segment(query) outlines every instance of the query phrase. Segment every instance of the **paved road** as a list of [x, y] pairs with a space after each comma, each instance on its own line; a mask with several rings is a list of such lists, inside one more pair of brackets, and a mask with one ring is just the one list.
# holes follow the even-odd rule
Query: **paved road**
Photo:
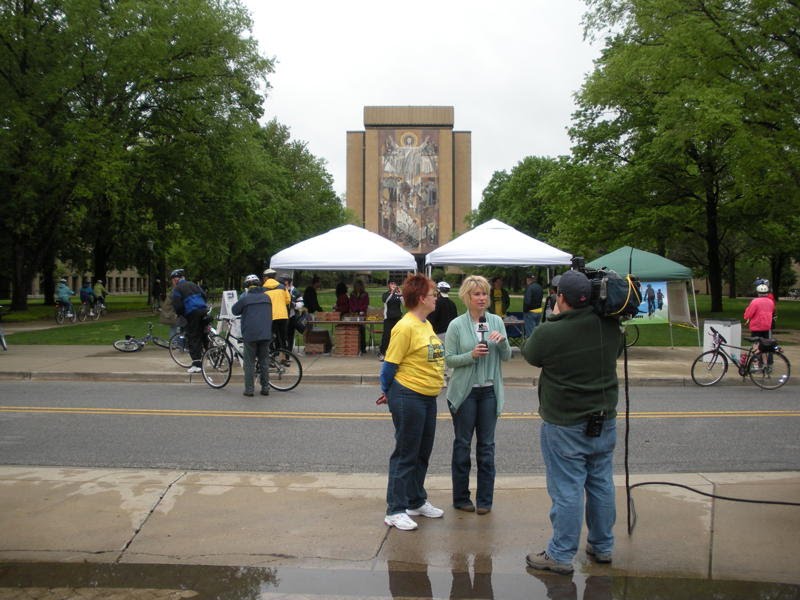
[[[204, 385], [63, 382], [0, 382], [0, 443], [3, 464], [192, 469], [196, 470], [384, 473], [392, 445], [393, 430], [387, 409], [375, 405], [372, 386], [302, 386], [291, 393], [274, 393], [268, 398], [243, 398], [237, 385], [215, 391]], [[631, 390], [630, 466], [633, 473], [682, 472], [776, 471], [796, 469], [800, 459], [800, 444], [796, 436], [800, 415], [800, 398], [793, 387], [765, 393], [750, 386], [717, 388], [639, 387]], [[531, 389], [508, 388], [506, 412], [498, 427], [497, 468], [503, 474], [543, 474], [538, 447], [538, 423]], [[452, 431], [447, 413], [441, 410], [431, 474], [449, 474]], [[620, 439], [616, 472], [622, 471], [624, 445]]]

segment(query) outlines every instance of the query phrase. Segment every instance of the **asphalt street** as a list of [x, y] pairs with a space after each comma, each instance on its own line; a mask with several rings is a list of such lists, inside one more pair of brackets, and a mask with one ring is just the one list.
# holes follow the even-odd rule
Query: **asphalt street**
[[[308, 385], [287, 393], [274, 392], [268, 397], [244, 398], [237, 384], [218, 391], [199, 384], [148, 384], [144, 383], [0, 381], [0, 444], [4, 465], [18, 465], [132, 468], [159, 468], [225, 471], [384, 473], [393, 444], [393, 429], [387, 408], [374, 405], [376, 389], [363, 385]], [[752, 386], [711, 388], [683, 387], [633, 387], [630, 394], [630, 468], [633, 473], [775, 471], [796, 469], [800, 458], [800, 443], [796, 434], [800, 415], [800, 397], [792, 386], [765, 393]], [[497, 431], [497, 468], [499, 474], [543, 474], [538, 442], [539, 422], [533, 389], [509, 386], [505, 410]], [[430, 474], [449, 474], [452, 429], [442, 396], [434, 452], [430, 467]], [[621, 473], [624, 459], [624, 399], [620, 401], [616, 471]]]

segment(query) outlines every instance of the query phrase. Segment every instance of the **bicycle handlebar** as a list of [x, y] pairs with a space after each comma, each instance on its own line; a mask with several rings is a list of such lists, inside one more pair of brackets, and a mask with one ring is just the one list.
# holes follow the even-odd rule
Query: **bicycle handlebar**
[[720, 342], [724, 344], [728, 342], [727, 341], [715, 328], [711, 327], [709, 328], [715, 338], [718, 338]]

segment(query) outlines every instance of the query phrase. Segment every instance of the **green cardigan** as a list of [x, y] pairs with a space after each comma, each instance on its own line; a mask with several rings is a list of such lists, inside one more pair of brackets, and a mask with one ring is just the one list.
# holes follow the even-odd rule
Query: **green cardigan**
[[497, 404], [497, 416], [501, 414], [504, 403], [504, 392], [501, 365], [501, 361], [507, 361], [511, 356], [511, 349], [502, 319], [498, 316], [487, 312], [486, 317], [489, 331], [498, 331], [506, 338], [500, 343], [489, 343], [489, 355], [476, 360], [470, 355], [478, 340], [468, 311], [453, 320], [448, 327], [445, 339], [445, 356], [446, 366], [453, 369], [447, 388], [447, 399], [456, 412], [468, 395], [474, 385], [492, 380]]

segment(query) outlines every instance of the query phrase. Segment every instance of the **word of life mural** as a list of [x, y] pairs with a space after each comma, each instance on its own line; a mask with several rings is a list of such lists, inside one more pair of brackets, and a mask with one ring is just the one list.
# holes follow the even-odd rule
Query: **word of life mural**
[[424, 130], [381, 131], [380, 143], [382, 167], [379, 190], [379, 233], [400, 245], [410, 252], [427, 253], [438, 247], [439, 202], [438, 197], [438, 171], [439, 157], [438, 130]]

